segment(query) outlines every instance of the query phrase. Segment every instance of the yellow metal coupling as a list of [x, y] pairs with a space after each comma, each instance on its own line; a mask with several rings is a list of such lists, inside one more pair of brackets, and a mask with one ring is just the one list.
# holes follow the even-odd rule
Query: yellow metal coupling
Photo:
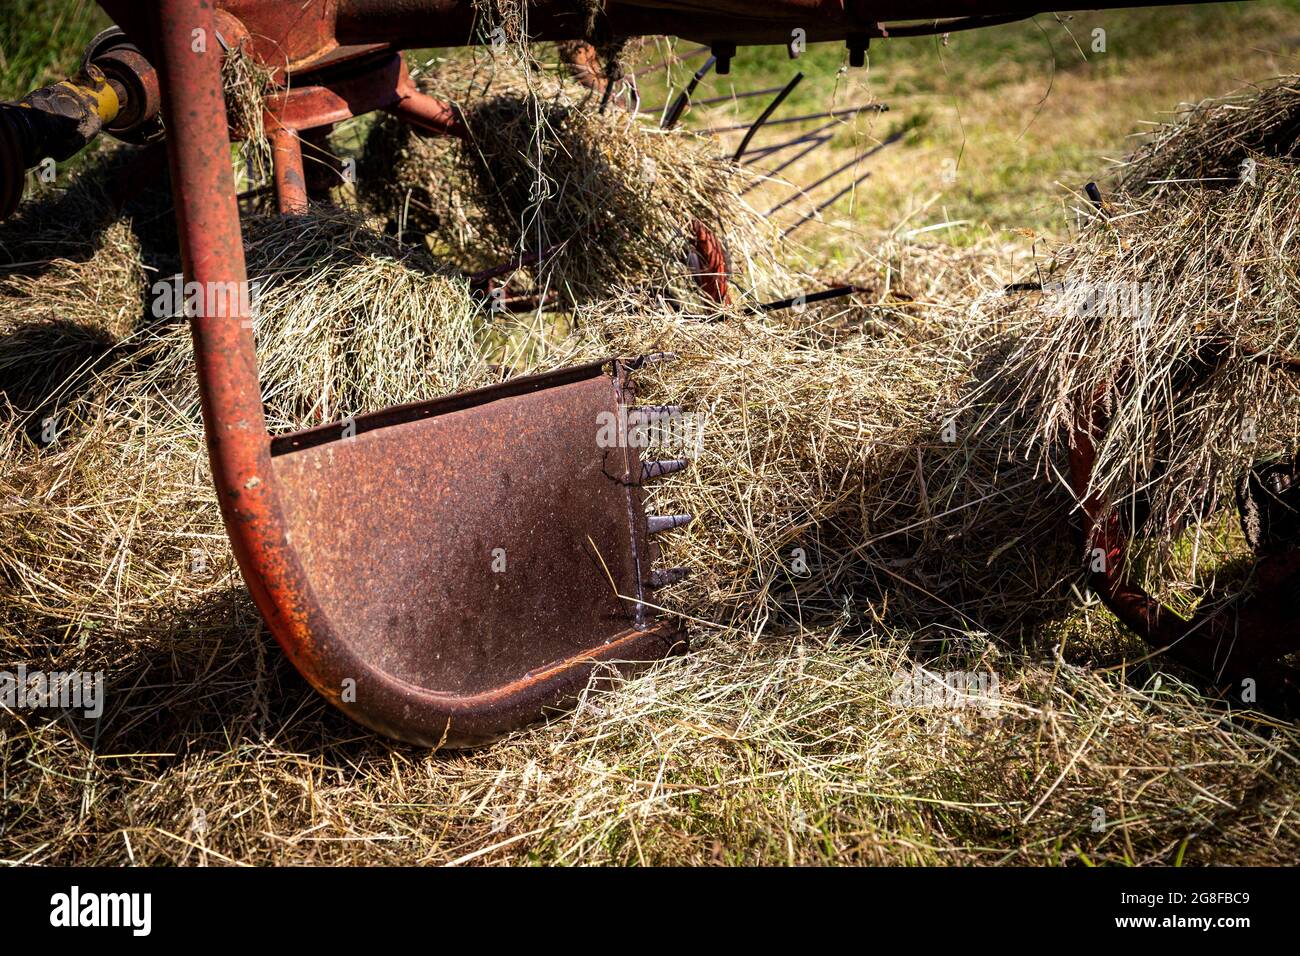
[[25, 172], [48, 158], [57, 162], [68, 159], [84, 147], [118, 116], [121, 104], [118, 92], [102, 70], [92, 64], [86, 64], [76, 76], [36, 90], [16, 102], [0, 103], [0, 219], [5, 218], [15, 210], [21, 197]]

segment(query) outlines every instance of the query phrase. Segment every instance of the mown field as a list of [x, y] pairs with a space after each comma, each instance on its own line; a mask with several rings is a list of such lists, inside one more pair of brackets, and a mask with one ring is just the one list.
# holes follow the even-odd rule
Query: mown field
[[[481, 383], [499, 371], [551, 367], [604, 350], [677, 350], [682, 364], [648, 383], [649, 394], [710, 409], [704, 452], [691, 474], [665, 487], [657, 507], [697, 514], [668, 556], [695, 576], [668, 600], [691, 631], [692, 653], [583, 699], [577, 709], [476, 752], [432, 753], [375, 738], [323, 704], [281, 657], [238, 578], [210, 488], [183, 326], [139, 319], [146, 279], [175, 267], [165, 246], [166, 196], [120, 215], [78, 184], [108, 152], [73, 160], [38, 198], [51, 205], [0, 234], [0, 667], [103, 670], [109, 707], [99, 720], [27, 712], [0, 714], [0, 861], [11, 864], [793, 864], [1262, 865], [1300, 862], [1300, 732], [1277, 709], [1228, 706], [1122, 628], [1085, 588], [1069, 500], [1023, 444], [1015, 416], [949, 443], [939, 429], [1032, 313], [984, 316], [974, 305], [1046, 264], [1081, 229], [1084, 183], [1115, 189], [1113, 167], [1178, 106], [1300, 70], [1300, 1], [1267, 1], [1053, 16], [940, 38], [876, 41], [867, 70], [842, 72], [844, 49], [821, 44], [791, 63], [782, 49], [741, 50], [730, 76], [705, 79], [698, 98], [784, 85], [797, 68], [807, 75], [774, 119], [879, 102], [889, 109], [845, 121], [828, 142], [744, 195], [756, 218], [789, 227], [864, 173], [871, 173], [782, 244], [776, 282], [861, 282], [870, 289], [846, 306], [702, 325], [615, 288], [547, 321], [487, 319], [435, 262], [447, 245], [408, 246], [352, 213], [316, 212], [298, 224], [250, 214], [249, 261], [304, 273], [271, 290], [259, 343], [268, 411], [280, 429]], [[0, 21], [0, 97], [14, 97], [67, 71], [104, 19], [86, 0], [12, 0]], [[995, 678], [996, 705], [978, 697], [935, 708], [912, 694], [929, 673]], [[692, 107], [685, 125], [700, 132], [753, 119], [766, 97]], [[645, 74], [642, 105], [663, 105], [701, 60]], [[417, 51], [411, 60], [426, 77], [466, 64], [464, 51]], [[666, 41], [633, 50], [637, 70], [692, 48]], [[810, 583], [785, 567], [795, 546], [814, 556]], [[760, 150], [810, 126], [770, 126], [754, 143]], [[359, 151], [369, 120], [339, 132], [340, 151]], [[53, 443], [36, 438], [51, 408], [68, 430]], [[1239, 546], [1225, 517], [1209, 537]], [[1198, 537], [1183, 563], [1207, 562]], [[769, 171], [783, 153], [749, 167]]]

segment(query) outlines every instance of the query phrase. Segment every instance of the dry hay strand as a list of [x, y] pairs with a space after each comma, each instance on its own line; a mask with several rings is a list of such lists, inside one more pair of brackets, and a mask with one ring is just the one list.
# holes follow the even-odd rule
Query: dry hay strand
[[473, 0], [477, 29], [481, 36], [492, 38], [492, 34], [499, 29], [502, 40], [521, 48], [527, 44], [527, 4], [519, 0]]
[[[1148, 586], [1167, 596], [1172, 588], [1190, 585], [1240, 545], [1228, 522], [1198, 524], [1191, 542], [1179, 544], [1187, 527], [1233, 500], [1238, 480], [1258, 461], [1291, 459], [1300, 447], [1300, 379], [1290, 365], [1300, 350], [1296, 230], [1300, 196], [1300, 165], [1259, 155], [1251, 178], [1226, 187], [1117, 195], [1055, 259], [1047, 293], [1032, 297], [1006, 317], [1019, 343], [1005, 355], [999, 378], [1020, 391], [1010, 406], [1035, 418], [1027, 446], [1058, 459], [1096, 404], [1108, 419], [1090, 486], [1147, 546], [1138, 552]], [[1262, 119], [1267, 113], [1239, 103], [1240, 110], [1216, 114], [1228, 130], [1219, 136], [1204, 119], [1191, 131], [1207, 142], [1248, 139], [1240, 113]], [[1182, 162], [1183, 137], [1173, 136], [1174, 163]]]
[[1012, 246], [984, 245], [964, 251], [907, 243], [876, 270], [896, 285], [910, 315], [928, 333], [922, 348], [944, 355], [955, 371], [931, 431], [904, 456], [877, 492], [871, 525], [856, 546], [869, 557], [882, 601], [894, 626], [944, 625], [994, 635], [1005, 644], [1041, 646], [1050, 638], [1050, 625], [1074, 611], [1079, 562], [1070, 515], [1072, 500], [1024, 449], [1037, 420], [1016, 406], [1021, 384], [1003, 373], [1006, 355], [1016, 347], [1020, 330], [1002, 311], [1004, 277], [1021, 273], [1028, 267], [1025, 250]]
[[[489, 38], [499, 27], [504, 41], [513, 44], [522, 51], [529, 44], [527, 25], [528, 5], [522, 0], [473, 0], [478, 32], [481, 36]], [[553, 12], [562, 16], [569, 13], [583, 27], [582, 35], [590, 40], [595, 31], [597, 18], [604, 8], [604, 0], [563, 0], [551, 6], [559, 8]]]
[[357, 196], [366, 208], [389, 221], [391, 231], [404, 241], [425, 241], [441, 258], [470, 273], [497, 266], [513, 255], [510, 249], [502, 250], [489, 243], [482, 228], [477, 194], [459, 169], [461, 146], [453, 137], [423, 136], [391, 117], [381, 117], [372, 124], [357, 161]]
[[266, 97], [272, 87], [273, 69], [258, 61], [244, 39], [234, 48], [227, 50], [222, 60], [222, 80], [225, 96], [227, 119], [233, 138], [239, 140], [239, 151], [245, 171], [255, 183], [269, 180], [273, 169], [272, 151], [265, 127], [264, 107]]
[[[135, 327], [140, 312], [146, 275], [141, 258], [140, 243], [128, 222], [117, 220], [99, 232], [97, 248], [90, 257], [80, 260], [62, 256], [40, 263], [40, 270], [26, 270], [0, 276], [0, 295], [6, 299], [7, 310], [0, 322], [0, 335], [43, 319], [71, 321], [100, 329], [114, 338], [122, 337]], [[15, 358], [7, 353], [0, 361], [7, 364]]]
[[1160, 125], [1121, 169], [1123, 191], [1134, 196], [1151, 190], [1159, 192], [1193, 188], [1230, 188], [1251, 173], [1247, 161], [1261, 157], [1288, 160], [1300, 159], [1300, 76], [1277, 77], [1269, 87], [1254, 86], [1230, 95], [1181, 107], [1174, 120]]
[[689, 240], [698, 221], [720, 237], [744, 286], [759, 295], [772, 295], [786, 274], [776, 259], [776, 231], [738, 196], [753, 174], [721, 158], [712, 142], [686, 130], [666, 130], [615, 107], [599, 113], [590, 90], [500, 68], [460, 101], [471, 134], [468, 143], [432, 141], [388, 118], [378, 123], [368, 139], [358, 178], [364, 199], [403, 228], [430, 236], [435, 249], [468, 270], [494, 266], [521, 252], [559, 248], [537, 275], [539, 286], [558, 289], [568, 301], [589, 301], [625, 287], [665, 288], [682, 298], [696, 295], [691, 275]]
[[1009, 645], [1044, 646], [1051, 641], [1043, 626], [1069, 615], [1076, 608], [1074, 586], [1079, 574], [1077, 534], [1070, 521], [1071, 500], [1055, 483], [1045, 480], [1037, 462], [1026, 457], [1021, 446], [1034, 421], [1026, 414], [1008, 414], [988, 393], [996, 368], [952, 347], [950, 362], [967, 372], [944, 392], [950, 397], [936, 413], [931, 429], [898, 459], [874, 495], [869, 519], [850, 546], [871, 568], [871, 594], [878, 595], [876, 615], [896, 626], [916, 627], [937, 624], [996, 637]]

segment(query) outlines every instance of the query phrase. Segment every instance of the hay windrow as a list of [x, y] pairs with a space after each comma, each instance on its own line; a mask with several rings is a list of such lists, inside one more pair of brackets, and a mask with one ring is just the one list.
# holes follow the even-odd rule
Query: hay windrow
[[611, 351], [632, 355], [667, 351], [678, 358], [638, 374], [639, 401], [683, 406], [691, 416], [692, 431], [647, 455], [672, 458], [696, 453], [691, 468], [656, 485], [653, 508], [659, 513], [690, 513], [696, 516], [690, 532], [666, 543], [665, 562], [692, 570], [673, 607], [757, 634], [772, 615], [788, 627], [801, 607], [808, 617], [833, 616], [852, 603], [863, 564], [820, 551], [837, 529], [863, 531], [882, 475], [917, 443], [922, 432], [934, 429], [943, 386], [955, 376], [942, 357], [914, 353], [905, 335], [855, 336], [832, 347], [813, 346], [797, 331], [760, 317], [733, 315], [715, 324], [688, 316], [656, 314], [621, 302], [611, 312], [583, 311], [578, 323]]
[[666, 308], [659, 302], [629, 297], [578, 309], [576, 323], [592, 354], [672, 353], [676, 358], [638, 372], [638, 401], [682, 406], [696, 432], [644, 454], [650, 458], [690, 457], [687, 437], [700, 439], [690, 468], [654, 484], [651, 511], [695, 515], [693, 525], [663, 542], [665, 563], [691, 570], [665, 603], [675, 610], [755, 635], [844, 618], [912, 625], [939, 620], [984, 630], [1061, 613], [1061, 585], [1072, 576], [1075, 556], [1065, 533], [1067, 499], [1040, 480], [1015, 446], [1029, 424], [1025, 417], [1004, 420], [996, 431], [978, 426], [990, 400], [971, 407], [988, 371], [971, 368], [992, 328], [957, 305], [985, 289], [994, 256], [977, 250], [961, 256], [922, 247], [893, 247], [883, 239], [875, 256], [839, 271], [833, 281], [851, 281], [866, 290], [849, 300], [765, 315]]

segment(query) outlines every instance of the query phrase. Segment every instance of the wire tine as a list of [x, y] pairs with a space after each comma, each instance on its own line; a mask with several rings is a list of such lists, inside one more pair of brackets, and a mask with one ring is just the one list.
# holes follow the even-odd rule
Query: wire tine
[[640, 479], [643, 483], [685, 470], [690, 465], [686, 459], [671, 459], [669, 460], [658, 460], [642, 462], [641, 467]]
[[[852, 159], [808, 186], [798, 189], [791, 195], [767, 211], [765, 216], [769, 217], [787, 206], [798, 198], [807, 194], [841, 175], [862, 161], [867, 159], [902, 138], [904, 133], [900, 131], [892, 134], [876, 146], [858, 155]], [[823, 206], [813, 212], [820, 211]], [[836, 196], [843, 195], [843, 191]]]
[[834, 195], [787, 229], [781, 233], [780, 239], [785, 239], [809, 220], [816, 216], [843, 196], [854, 189], [872, 174], [870, 169]]
[[772, 207], [765, 213], [765, 217], [770, 217], [807, 194], [841, 175], [860, 163], [865, 158], [866, 154], [858, 154], [848, 161], [825, 175], [813, 183], [805, 187], [798, 189], [792, 194]]
[[676, 125], [689, 102], [691, 97], [698, 85], [716, 63], [716, 57], [710, 56], [708, 60], [697, 70], [692, 79], [673, 103], [672, 107], [661, 123], [661, 129], [671, 129]]
[[[886, 112], [890, 108], [885, 104], [870, 103], [848, 108], [798, 116], [773, 121], [767, 125], [786, 125], [820, 119], [835, 118], [866, 112]], [[714, 134], [739, 131], [749, 129], [749, 123], [727, 126], [710, 128], [702, 131], [707, 134]]]
[[855, 294], [868, 291], [865, 287], [849, 284], [815, 292], [798, 295], [749, 308], [747, 311], [753, 314], [777, 311], [792, 307], [798, 304], [808, 305], [834, 299], [846, 297]]
[[804, 78], [805, 74], [799, 70], [778, 94], [753, 124], [749, 128], [733, 157], [733, 162], [739, 162], [747, 150], [757, 132], [779, 107]]
[[[827, 135], [813, 138], [811, 144], [791, 158], [772, 169], [763, 171], [762, 176], [769, 178], [775, 176], [831, 140], [832, 136]], [[764, 183], [761, 179], [750, 183], [738, 195], [743, 196]]]
[[[734, 92], [730, 94], [711, 97], [693, 101], [696, 106], [711, 105], [756, 97], [779, 92], [781, 88], [775, 86], [757, 90], [740, 92]], [[667, 104], [661, 105], [647, 110], [647, 112], [661, 112]]]
[[838, 124], [833, 120], [812, 130], [804, 132], [790, 139], [774, 145], [758, 147], [750, 151], [743, 164], [750, 165], [772, 154], [806, 142], [819, 136]]

